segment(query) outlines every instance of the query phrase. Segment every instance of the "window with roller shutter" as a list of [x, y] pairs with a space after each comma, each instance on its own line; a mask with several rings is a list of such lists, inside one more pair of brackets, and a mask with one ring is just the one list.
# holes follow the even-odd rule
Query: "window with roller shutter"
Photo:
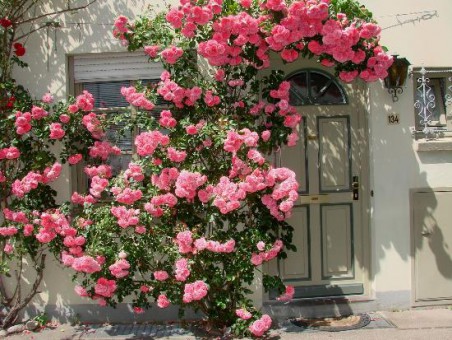
[[[145, 86], [158, 83], [162, 70], [161, 64], [148, 61], [148, 57], [141, 53], [110, 53], [108, 54], [83, 55], [70, 57], [69, 64], [73, 78], [71, 92], [76, 96], [86, 90], [93, 94], [95, 101], [95, 112], [113, 115], [130, 110], [130, 105], [120, 93], [121, 88], [134, 85], [138, 82]], [[114, 156], [109, 159], [109, 163], [113, 168], [113, 172], [116, 174], [127, 168], [134, 152], [133, 140], [139, 130], [128, 131], [118, 140], [115, 132], [123, 126], [117, 125], [109, 128], [105, 137], [123, 150], [121, 156]], [[80, 165], [73, 176], [73, 189], [79, 192], [86, 192], [88, 185], [86, 177], [83, 173], [83, 165]], [[148, 114], [158, 117], [161, 110], [165, 108], [164, 100], [158, 100], [155, 109]]]

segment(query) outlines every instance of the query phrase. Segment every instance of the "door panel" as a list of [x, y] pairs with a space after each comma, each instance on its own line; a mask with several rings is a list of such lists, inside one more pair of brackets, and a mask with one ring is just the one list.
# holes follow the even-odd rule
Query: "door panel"
[[289, 224], [297, 224], [300, 231], [295, 233], [293, 239], [293, 244], [297, 247], [298, 261], [286, 261], [282, 262], [282, 279], [287, 280], [293, 279], [302, 280], [309, 279], [311, 275], [310, 260], [310, 247], [309, 243], [310, 239], [309, 230], [309, 210], [307, 206], [298, 206], [293, 209], [292, 216], [288, 221]]
[[[289, 154], [283, 151], [280, 155], [280, 161], [284, 163], [289, 169], [293, 170], [296, 174], [296, 178], [299, 184], [299, 192], [302, 193], [307, 194], [309, 190], [308, 185], [308, 163], [306, 151], [307, 142], [306, 135], [306, 121], [303, 119], [299, 127], [299, 140], [296, 146], [293, 146], [294, 152]], [[296, 157], [292, 157], [294, 153], [298, 156]]]
[[320, 172], [319, 176], [320, 180], [320, 192], [335, 192], [339, 191], [350, 190], [351, 177], [350, 154], [350, 147], [351, 143], [349, 129], [349, 121], [348, 116], [340, 116], [338, 117], [318, 117], [319, 146]]
[[353, 235], [351, 205], [348, 204], [344, 205], [321, 205], [321, 223], [322, 245], [322, 275], [323, 279], [341, 278], [353, 278]]

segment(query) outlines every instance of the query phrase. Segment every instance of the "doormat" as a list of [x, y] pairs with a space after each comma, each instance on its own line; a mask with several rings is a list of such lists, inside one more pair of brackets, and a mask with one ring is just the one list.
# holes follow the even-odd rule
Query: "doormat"
[[333, 332], [352, 330], [358, 329], [367, 326], [371, 321], [371, 317], [365, 313], [363, 314], [336, 317], [322, 318], [312, 318], [314, 319], [301, 318], [291, 319], [290, 322], [294, 325], [304, 329], [324, 331]]

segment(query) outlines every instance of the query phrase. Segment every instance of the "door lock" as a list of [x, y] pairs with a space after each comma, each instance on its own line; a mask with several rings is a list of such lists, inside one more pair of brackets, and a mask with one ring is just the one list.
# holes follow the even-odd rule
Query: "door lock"
[[353, 200], [359, 200], [359, 177], [357, 176], [353, 176], [352, 180], [352, 184]]

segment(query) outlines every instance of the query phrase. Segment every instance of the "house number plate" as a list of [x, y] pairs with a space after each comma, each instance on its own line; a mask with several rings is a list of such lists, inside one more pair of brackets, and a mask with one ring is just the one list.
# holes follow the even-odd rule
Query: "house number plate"
[[395, 125], [400, 124], [400, 119], [399, 114], [395, 113], [391, 113], [393, 114], [388, 114], [388, 124], [391, 125]]

